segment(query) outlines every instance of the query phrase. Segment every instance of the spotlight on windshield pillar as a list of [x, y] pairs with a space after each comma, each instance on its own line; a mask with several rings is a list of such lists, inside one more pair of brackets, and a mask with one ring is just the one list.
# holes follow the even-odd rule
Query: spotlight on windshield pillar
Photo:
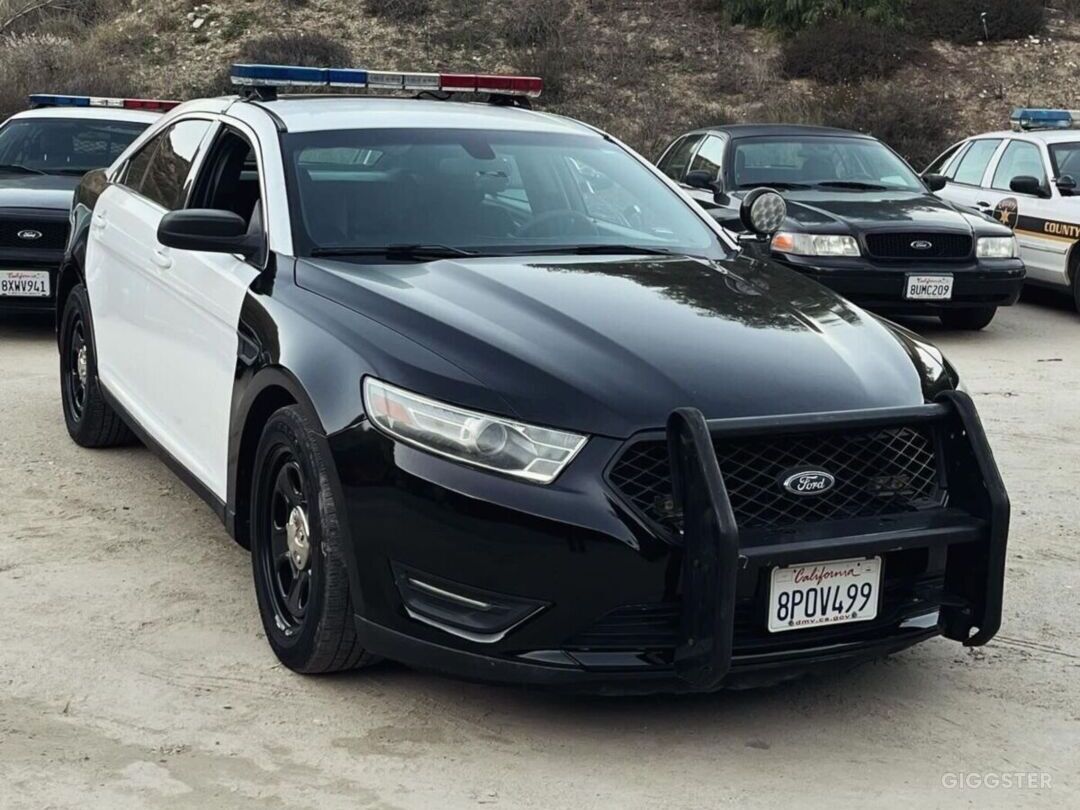
[[757, 188], [746, 195], [740, 208], [740, 218], [745, 228], [762, 235], [771, 235], [781, 228], [787, 216], [787, 205], [782, 196], [774, 190], [769, 188]]

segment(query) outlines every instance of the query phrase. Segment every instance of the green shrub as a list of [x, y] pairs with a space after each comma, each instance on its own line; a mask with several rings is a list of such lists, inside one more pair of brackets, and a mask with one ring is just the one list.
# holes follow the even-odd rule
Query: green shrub
[[[913, 30], [924, 37], [945, 39], [961, 44], [972, 44], [976, 42], [1015, 39], [1040, 34], [1045, 28], [1046, 15], [1043, 0], [909, 0], [908, 21]], [[985, 12], [985, 27], [982, 16]]]
[[365, 0], [365, 7], [368, 13], [374, 16], [384, 17], [399, 22], [421, 22], [430, 8], [430, 0]]
[[761, 25], [787, 32], [793, 32], [827, 19], [852, 14], [858, 14], [879, 22], [888, 23], [897, 23], [902, 19], [906, 0], [729, 0], [719, 4], [733, 22], [751, 25]]
[[544, 46], [560, 40], [564, 35], [572, 9], [569, 0], [520, 0], [507, 6], [508, 13], [500, 25], [501, 32], [508, 45], [515, 48]]
[[911, 61], [919, 52], [918, 42], [911, 36], [859, 17], [846, 17], [824, 20], [792, 36], [782, 45], [781, 72], [787, 78], [811, 78], [830, 85], [855, 82], [870, 78], [884, 78]]

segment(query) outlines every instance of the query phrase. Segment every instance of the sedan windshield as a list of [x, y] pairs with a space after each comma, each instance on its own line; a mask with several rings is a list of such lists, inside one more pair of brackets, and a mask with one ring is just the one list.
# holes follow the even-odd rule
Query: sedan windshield
[[1080, 141], [1051, 144], [1049, 148], [1052, 162], [1057, 177], [1070, 176], [1075, 180], [1080, 181]]
[[626, 151], [598, 136], [488, 130], [360, 129], [283, 135], [283, 143], [297, 249], [300, 255], [378, 255], [382, 249], [400, 259], [422, 260], [444, 256], [558, 253], [622, 253], [698, 255], [719, 258], [728, 253], [720, 240], [687, 203]]
[[734, 186], [738, 188], [773, 186], [790, 189], [836, 189], [842, 191], [904, 190], [921, 191], [925, 188], [911, 169], [896, 155], [877, 141], [851, 137], [809, 136], [792, 136], [749, 139], [735, 142], [732, 166]]
[[8, 172], [82, 175], [88, 171], [108, 166], [147, 127], [146, 123], [86, 119], [29, 118], [10, 121], [0, 131], [0, 172]]

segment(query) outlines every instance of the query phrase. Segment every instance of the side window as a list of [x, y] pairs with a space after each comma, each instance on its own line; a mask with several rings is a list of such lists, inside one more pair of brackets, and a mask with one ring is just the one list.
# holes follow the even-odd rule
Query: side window
[[692, 161], [689, 170], [694, 171], [700, 170], [709, 172], [714, 179], [719, 178], [722, 169], [724, 142], [721, 138], [714, 136], [709, 136], [705, 140]]
[[682, 181], [688, 170], [691, 155], [703, 136], [699, 135], [687, 135], [675, 143], [666, 153], [658, 166], [662, 172], [674, 181]]
[[951, 177], [946, 170], [948, 165], [952, 160], [962, 149], [966, 142], [961, 142], [948, 148], [945, 152], [940, 155], [925, 169], [924, 174], [941, 174]]
[[1001, 142], [1001, 139], [983, 139], [974, 141], [955, 167], [951, 167], [952, 173], [950, 177], [954, 182], [977, 186], [981, 185], [988, 164]]
[[[234, 129], [225, 127], [214, 140], [207, 159], [200, 170], [191, 199], [191, 207], [196, 207], [230, 211], [237, 214], [251, 226], [256, 207], [261, 201], [261, 188], [256, 155], [249, 140]], [[349, 155], [347, 159], [349, 163], [354, 163], [353, 156]]]
[[1000, 160], [994, 175], [992, 186], [995, 190], [1010, 190], [1011, 181], [1018, 176], [1032, 176], [1039, 180], [1041, 186], [1047, 187], [1047, 181], [1041, 156], [1037, 146], [1029, 142], [1013, 140], [1007, 146]]
[[179, 122], [151, 141], [130, 161], [123, 182], [127, 186], [168, 210], [175, 210], [183, 206], [187, 188], [186, 182], [200, 146], [210, 126], [210, 122], [203, 120], [189, 120]]

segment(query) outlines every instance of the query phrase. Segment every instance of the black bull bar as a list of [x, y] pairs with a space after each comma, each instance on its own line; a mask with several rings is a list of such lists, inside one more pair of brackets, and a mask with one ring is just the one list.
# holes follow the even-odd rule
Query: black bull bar
[[993, 638], [1000, 626], [1010, 503], [972, 399], [961, 391], [943, 392], [936, 402], [918, 407], [814, 415], [810, 417], [768, 417], [708, 422], [697, 408], [679, 408], [668, 418], [667, 435], [676, 508], [683, 512], [683, 593], [680, 640], [675, 655], [675, 670], [680, 678], [699, 690], [718, 686], [732, 667], [738, 568], [746, 562], [740, 546], [740, 533], [713, 446], [713, 436], [761, 432], [776, 433], [896, 424], [902, 420], [936, 421], [944, 424], [942, 455], [949, 484], [949, 504], [970, 514], [982, 526], [978, 539], [949, 547], [938, 627], [944, 636], [971, 646], [983, 645]]

